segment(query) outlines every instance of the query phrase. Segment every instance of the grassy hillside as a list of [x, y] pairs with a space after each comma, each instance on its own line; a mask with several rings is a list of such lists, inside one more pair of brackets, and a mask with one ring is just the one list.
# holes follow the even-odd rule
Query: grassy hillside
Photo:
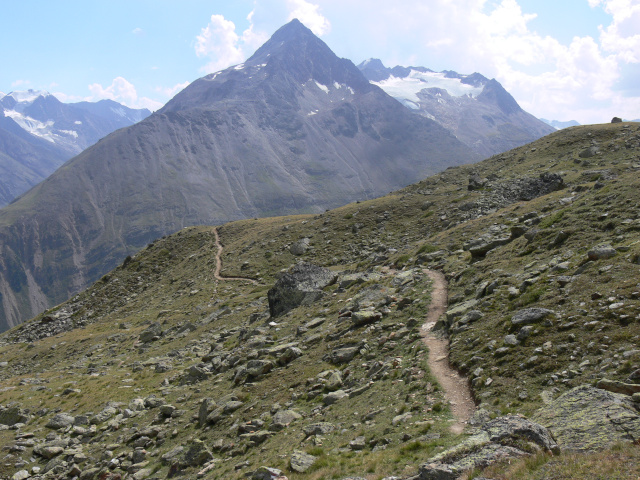
[[[570, 128], [475, 165], [453, 168], [380, 199], [358, 202], [317, 215], [247, 220], [221, 225], [223, 276], [251, 278], [257, 282], [215, 279], [217, 248], [212, 227], [189, 228], [150, 244], [83, 293], [3, 335], [0, 347], [0, 404], [29, 420], [24, 427], [0, 430], [0, 444], [9, 447], [0, 476], [36, 466], [64, 477], [76, 465], [79, 478], [98, 478], [100, 471], [132, 478], [165, 478], [181, 473], [186, 478], [239, 478], [263, 465], [283, 470], [290, 479], [410, 477], [417, 474], [419, 463], [467, 437], [449, 432], [452, 419], [446, 398], [426, 366], [427, 351], [418, 332], [429, 307], [431, 283], [424, 269], [442, 270], [449, 281], [449, 310], [439, 326], [451, 337], [451, 361], [469, 377], [477, 403], [493, 417], [510, 413], [532, 414], [545, 402], [580, 384], [593, 384], [600, 379], [625, 380], [640, 367], [640, 229], [638, 175], [640, 168], [640, 125], [631, 123]], [[300, 261], [328, 267], [338, 278], [323, 290], [321, 299], [270, 319], [266, 294], [283, 272]], [[499, 466], [492, 478], [590, 478], [560, 475], [566, 462], [591, 460], [539, 456], [521, 465], [520, 474]], [[527, 328], [513, 323], [519, 312], [529, 308], [546, 309], [544, 317]], [[306, 474], [290, 470], [294, 451], [317, 457]], [[605, 454], [635, 466], [637, 452], [622, 446]], [[381, 318], [360, 324], [352, 313], [371, 304]], [[66, 413], [73, 423], [54, 430], [52, 420]], [[631, 467], [618, 478], [637, 478]]]

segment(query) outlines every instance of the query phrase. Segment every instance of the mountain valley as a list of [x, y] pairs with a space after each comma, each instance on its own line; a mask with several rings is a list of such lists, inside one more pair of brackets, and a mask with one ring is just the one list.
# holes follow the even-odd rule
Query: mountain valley
[[7, 329], [80, 291], [130, 255], [158, 237], [192, 225], [225, 223], [237, 219], [323, 211], [352, 201], [370, 199], [405, 186], [447, 167], [480, 160], [479, 156], [433, 120], [416, 115], [368, 81], [350, 61], [338, 58], [324, 43], [296, 19], [278, 30], [246, 63], [195, 80], [164, 107], [136, 125], [116, 131], [75, 157], [44, 181], [0, 212], [0, 329]]
[[[640, 349], [640, 218], [639, 213], [640, 127], [636, 122], [571, 127], [475, 164], [453, 167], [383, 197], [356, 201], [335, 209], [303, 215], [245, 219], [219, 225], [190, 227], [151, 242], [80, 294], [1, 335], [0, 442], [6, 446], [0, 476], [25, 478], [274, 478], [281, 473], [291, 479], [349, 478], [386, 479], [479, 478], [636, 478], [640, 473], [636, 444], [640, 437]], [[431, 272], [441, 272], [448, 283], [447, 306], [435, 329], [449, 339], [451, 364], [468, 378], [477, 407], [462, 434], [449, 429], [455, 423], [448, 394], [430, 371], [421, 329], [433, 302]], [[561, 476], [563, 467], [581, 475]]]

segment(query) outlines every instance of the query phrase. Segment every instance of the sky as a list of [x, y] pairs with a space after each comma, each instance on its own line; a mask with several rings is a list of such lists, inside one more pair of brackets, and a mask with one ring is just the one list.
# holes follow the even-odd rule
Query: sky
[[576, 120], [583, 124], [609, 122], [614, 115], [627, 119], [640, 119], [640, 0], [204, 0], [0, 0], [3, 23], [0, 33], [0, 93], [30, 89], [45, 90], [68, 102], [110, 98], [131, 107], [157, 110], [190, 82], [204, 75], [244, 61], [281, 26], [297, 17], [337, 54], [358, 64], [369, 58], [380, 58], [386, 66], [424, 66], [436, 71], [453, 70], [463, 74], [477, 72], [499, 81], [525, 110], [538, 117], [561, 121]]

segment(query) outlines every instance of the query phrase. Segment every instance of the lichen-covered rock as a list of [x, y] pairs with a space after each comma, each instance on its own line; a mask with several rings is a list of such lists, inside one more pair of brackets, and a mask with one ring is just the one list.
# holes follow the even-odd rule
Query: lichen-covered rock
[[294, 451], [292, 455], [291, 454], [290, 465], [291, 469], [302, 474], [311, 468], [317, 459], [318, 458], [314, 456], [300, 451]]
[[68, 426], [73, 425], [74, 421], [74, 417], [68, 414], [64, 413], [59, 413], [49, 420], [45, 427], [56, 430], [68, 427]]
[[269, 430], [274, 431], [279, 431], [284, 429], [290, 424], [296, 420], [303, 417], [298, 413], [293, 410], [281, 410], [276, 413], [273, 417]]
[[330, 285], [336, 281], [337, 275], [328, 269], [307, 263], [299, 263], [281, 277], [268, 292], [269, 311], [272, 317], [283, 315], [289, 311], [301, 305], [308, 305], [319, 299], [322, 295], [322, 289]]
[[635, 408], [631, 397], [617, 393], [610, 392], [587, 385], [583, 385], [572, 389], [543, 407], [534, 415], [533, 419], [548, 428], [551, 432], [562, 450], [569, 451], [590, 451], [606, 448], [618, 442], [637, 442], [640, 438], [640, 416]]
[[308, 436], [315, 435], [324, 435], [333, 432], [336, 428], [334, 424], [326, 422], [317, 423], [308, 425], [303, 428], [304, 433]]
[[556, 313], [553, 311], [548, 309], [542, 308], [527, 308], [520, 310], [513, 315], [510, 322], [514, 325], [525, 325], [537, 322], [543, 319], [547, 316]]
[[3, 425], [11, 426], [15, 425], [19, 423], [26, 423], [29, 419], [29, 415], [18, 406], [12, 406], [14, 407], [7, 408], [0, 413], [0, 424]]
[[480, 433], [470, 437], [461, 443], [429, 459], [427, 463], [420, 466], [418, 479], [423, 480], [451, 480], [459, 478], [463, 473], [475, 468], [483, 468], [499, 461], [520, 457], [539, 451], [557, 451], [557, 446], [550, 433], [546, 428], [523, 417], [511, 416], [501, 417], [482, 424]]
[[606, 259], [614, 257], [617, 253], [616, 249], [611, 246], [612, 245], [604, 244], [603, 245], [599, 245], [589, 250], [587, 254], [589, 259], [594, 261], [597, 260]]
[[141, 342], [146, 343], [150, 342], [161, 337], [163, 332], [160, 324], [156, 322], [152, 324], [140, 334], [139, 339]]

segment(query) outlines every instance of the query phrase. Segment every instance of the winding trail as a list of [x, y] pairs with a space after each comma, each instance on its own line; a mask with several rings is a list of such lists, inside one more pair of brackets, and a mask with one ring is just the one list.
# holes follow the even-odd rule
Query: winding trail
[[214, 272], [214, 276], [217, 280], [222, 281], [245, 281], [250, 282], [255, 285], [260, 285], [260, 283], [253, 279], [245, 277], [225, 277], [221, 276], [222, 262], [221, 258], [223, 251], [223, 247], [221, 243], [218, 231], [216, 227], [211, 228], [215, 238], [215, 243], [217, 248], [216, 259], [216, 267]]
[[429, 348], [428, 365], [430, 370], [444, 390], [445, 398], [449, 401], [455, 422], [449, 429], [456, 434], [462, 433], [466, 425], [476, 408], [467, 379], [452, 368], [449, 362], [449, 344], [448, 340], [439, 336], [432, 331], [440, 316], [446, 312], [447, 306], [447, 284], [443, 274], [432, 270], [424, 270], [433, 282], [432, 298], [428, 314], [421, 330], [421, 336], [424, 343]]

